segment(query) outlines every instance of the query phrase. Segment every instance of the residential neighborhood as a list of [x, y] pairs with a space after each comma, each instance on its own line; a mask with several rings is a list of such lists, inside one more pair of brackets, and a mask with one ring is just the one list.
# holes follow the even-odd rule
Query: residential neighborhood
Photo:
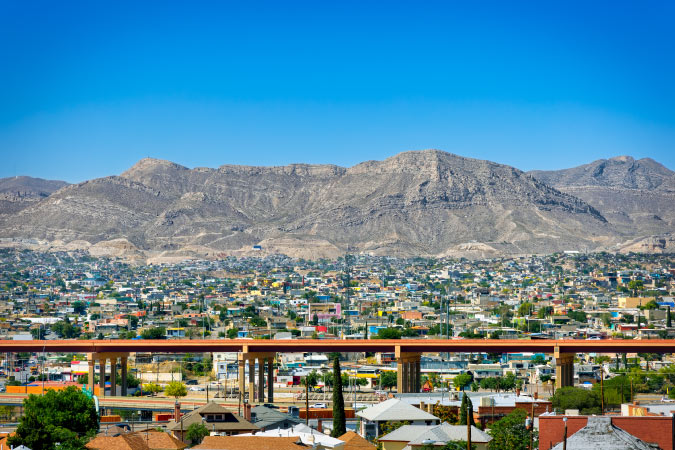
[[[44, 253], [3, 248], [0, 252], [0, 339], [8, 341], [168, 341], [231, 340], [270, 341], [337, 340], [507, 340], [521, 342], [553, 340], [645, 340], [674, 338], [675, 263], [670, 256], [565, 252], [551, 255], [479, 260], [415, 258], [405, 259], [349, 254], [336, 260], [301, 260], [279, 255], [256, 258], [225, 258], [152, 265], [134, 265], [112, 258], [95, 258], [80, 252]], [[528, 434], [552, 432], [541, 429], [544, 417], [606, 413], [628, 416], [668, 416], [675, 393], [675, 367], [671, 356], [653, 353], [575, 353], [571, 386], [557, 380], [555, 355], [543, 352], [473, 353], [422, 352], [419, 362], [419, 385], [403, 391], [397, 378], [397, 354], [385, 352], [285, 352], [245, 363], [238, 352], [163, 353], [150, 351], [93, 360], [88, 354], [47, 352], [3, 353], [0, 365], [1, 400], [9, 437], [21, 419], [21, 400], [29, 395], [64, 390], [71, 386], [97, 400], [100, 425], [99, 437], [87, 443], [88, 448], [122, 448], [120, 442], [152, 449], [159, 429], [181, 448], [233, 448], [233, 436], [249, 436], [247, 443], [287, 439], [278, 445], [341, 448], [379, 445], [384, 449], [421, 448], [434, 435], [438, 445], [469, 440], [479, 449], [499, 448], [491, 428], [518, 415]], [[346, 427], [351, 437], [345, 442], [333, 437], [334, 363], [340, 363]], [[566, 389], [582, 390], [599, 403], [576, 404]], [[258, 389], [241, 390], [244, 380], [260, 379]], [[198, 428], [205, 432], [199, 439], [193, 433]], [[265, 386], [274, 397], [263, 394]]]

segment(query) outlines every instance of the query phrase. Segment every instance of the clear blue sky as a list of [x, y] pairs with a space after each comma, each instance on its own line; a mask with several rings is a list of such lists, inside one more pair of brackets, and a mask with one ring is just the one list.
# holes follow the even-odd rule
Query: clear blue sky
[[228, 164], [279, 165], [295, 162], [332, 163], [347, 166], [369, 159], [382, 159], [405, 150], [432, 148], [512, 165], [524, 170], [563, 168], [622, 154], [655, 159], [675, 170], [675, 1], [558, 1], [376, 2], [343, 0], [331, 2], [119, 1], [2, 1], [0, 7], [0, 177], [21, 174], [73, 181], [120, 173], [144, 156], [168, 159], [190, 167]]

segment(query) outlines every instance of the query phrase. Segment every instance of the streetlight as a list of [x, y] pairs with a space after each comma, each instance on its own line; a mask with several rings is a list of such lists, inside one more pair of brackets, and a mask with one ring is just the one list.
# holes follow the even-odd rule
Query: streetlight
[[564, 433], [563, 446], [563, 450], [566, 450], [567, 436], [567, 423], [568, 419], [565, 415], [565, 417], [563, 417], [564, 427]]

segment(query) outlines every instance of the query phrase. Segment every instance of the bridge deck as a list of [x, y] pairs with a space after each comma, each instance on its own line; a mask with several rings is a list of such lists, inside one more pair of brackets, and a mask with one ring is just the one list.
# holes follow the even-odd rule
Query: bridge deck
[[565, 353], [587, 352], [608, 353], [631, 353], [638, 352], [661, 353], [675, 353], [675, 340], [625, 340], [621, 339], [597, 340], [520, 340], [460, 339], [454, 340], [436, 339], [368, 340], [336, 340], [304, 339], [292, 340], [209, 339], [205, 340], [38, 340], [26, 341], [0, 340], [0, 352], [62, 352], [85, 353], [110, 352], [154, 352], [177, 353], [212, 352], [242, 352], [245, 348], [249, 352], [279, 352], [283, 353], [302, 352], [394, 352], [396, 347], [400, 347], [400, 352], [449, 352], [453, 353], [484, 352], [500, 353], [521, 352], [530, 352], [553, 353], [556, 348]]

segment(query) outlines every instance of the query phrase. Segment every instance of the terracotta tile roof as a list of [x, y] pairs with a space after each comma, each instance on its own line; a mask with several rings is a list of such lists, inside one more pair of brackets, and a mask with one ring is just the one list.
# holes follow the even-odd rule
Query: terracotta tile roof
[[86, 448], [94, 450], [148, 450], [150, 449], [143, 438], [139, 436], [123, 435], [113, 437], [105, 436], [99, 436], [94, 438], [85, 445]]
[[144, 439], [151, 450], [181, 450], [189, 446], [167, 432], [156, 431], [147, 431], [137, 431], [128, 435], [137, 435]]
[[[172, 421], [167, 426], [168, 431], [176, 432], [182, 429], [185, 430], [192, 424], [204, 424], [210, 431], [223, 432], [249, 432], [259, 430], [259, 427], [247, 421], [215, 402], [211, 402], [182, 416], [182, 426], [180, 421]], [[222, 414], [226, 418], [222, 421], [208, 421], [202, 422], [203, 415], [209, 414]]]
[[377, 447], [356, 433], [352, 431], [348, 431], [348, 432], [337, 438], [345, 442], [345, 450], [357, 450], [374, 449]]
[[306, 450], [308, 447], [300, 443], [299, 437], [278, 437], [256, 436], [206, 436], [200, 445], [191, 448], [195, 450], [259, 450]]
[[86, 448], [98, 450], [181, 450], [188, 446], [166, 432], [150, 431], [136, 431], [138, 432], [124, 434], [116, 436], [97, 436], [86, 444]]

